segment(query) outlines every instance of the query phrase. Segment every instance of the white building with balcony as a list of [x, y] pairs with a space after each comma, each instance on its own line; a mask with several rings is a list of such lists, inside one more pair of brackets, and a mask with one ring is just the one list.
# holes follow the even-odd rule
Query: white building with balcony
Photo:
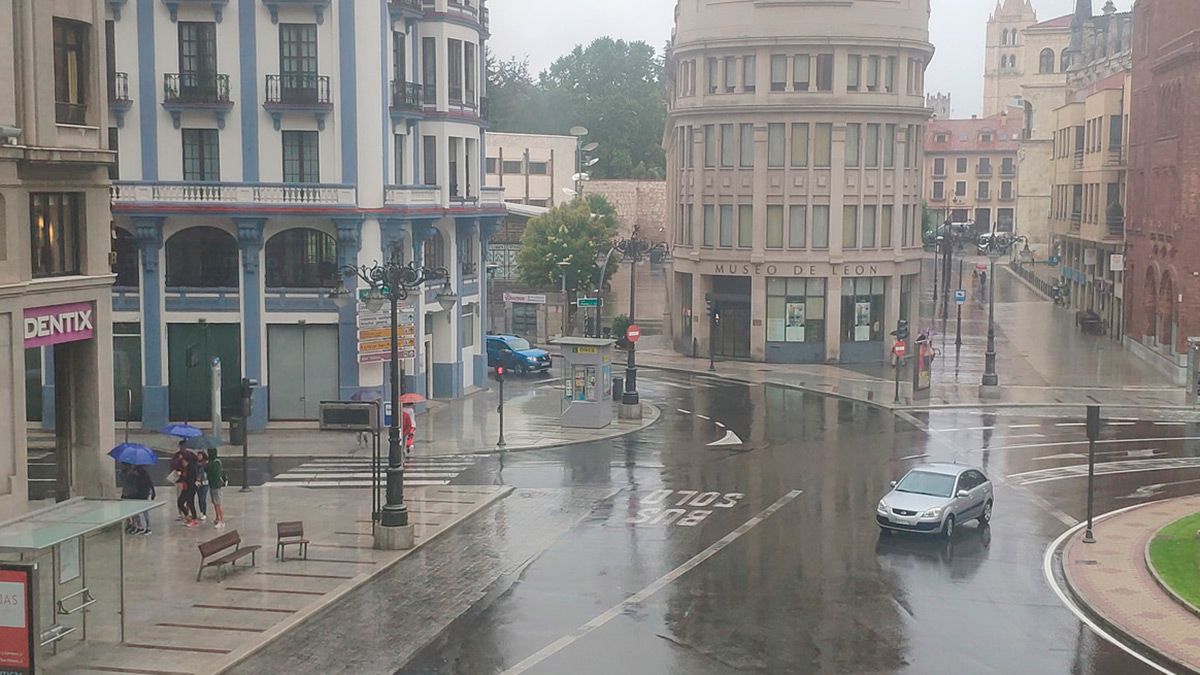
[[483, 187], [483, 152], [487, 113], [483, 72], [489, 15], [480, 0], [109, 0], [111, 145], [120, 155], [112, 193], [117, 280], [113, 296], [116, 388], [133, 391], [132, 417], [155, 427], [169, 419], [209, 418], [209, 361], [218, 356], [223, 364], [223, 408], [237, 415], [239, 379], [258, 380], [250, 426], [317, 419], [319, 401], [385, 395], [386, 365], [359, 356], [358, 306], [339, 309], [329, 296], [346, 265], [367, 265], [393, 257], [449, 270], [448, 284], [459, 300], [448, 310], [436, 298], [441, 282], [409, 297], [415, 320], [415, 355], [405, 366], [405, 390], [450, 399], [485, 383], [483, 258], [487, 241], [505, 216], [501, 190]]

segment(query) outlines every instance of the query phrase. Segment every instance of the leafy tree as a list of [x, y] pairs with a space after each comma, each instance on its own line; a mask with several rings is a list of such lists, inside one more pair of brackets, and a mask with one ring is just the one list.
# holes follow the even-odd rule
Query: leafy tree
[[[561, 287], [564, 271], [569, 289], [594, 289], [599, 281], [599, 268], [596, 257], [608, 251], [609, 243], [618, 232], [614, 208], [603, 195], [591, 194], [584, 200], [577, 199], [530, 220], [525, 229], [517, 259], [521, 282], [535, 287], [556, 288]], [[606, 279], [610, 278], [617, 265], [615, 257], [610, 262]], [[565, 260], [571, 264], [564, 267], [557, 264]]]

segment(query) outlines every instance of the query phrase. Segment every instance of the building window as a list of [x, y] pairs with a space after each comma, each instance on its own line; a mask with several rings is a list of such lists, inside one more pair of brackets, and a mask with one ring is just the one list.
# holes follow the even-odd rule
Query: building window
[[178, 22], [178, 58], [180, 73], [178, 97], [182, 100], [201, 101], [210, 101], [217, 100], [219, 94], [217, 72], [216, 24], [212, 22], [182, 22]]
[[989, 182], [985, 181], [980, 181], [978, 184], [978, 199], [982, 200], [986, 200], [990, 198], [990, 187]]
[[939, 202], [945, 198], [944, 189], [944, 181], [935, 181], [933, 184], [932, 199]]
[[727, 56], [723, 58], [724, 81], [724, 85], [726, 93], [733, 93], [736, 89], [736, 78], [737, 74], [735, 57], [731, 56]]
[[893, 55], [886, 58], [884, 74], [884, 89], [886, 93], [895, 93], [895, 81], [897, 65], [897, 58]]
[[866, 91], [875, 92], [879, 91], [880, 77], [880, 57], [876, 55], [872, 55], [867, 58]]
[[845, 166], [850, 167], [856, 167], [860, 166], [861, 156], [861, 129], [862, 125], [858, 123], [848, 123], [846, 129], [845, 154]]
[[894, 209], [892, 205], [884, 205], [880, 207], [880, 244], [883, 249], [888, 249], [892, 248], [893, 223], [893, 213]]
[[1000, 198], [1004, 200], [1012, 200], [1012, 181], [1002, 181], [1001, 186], [1001, 191]]
[[541, 161], [530, 161], [528, 164], [528, 173], [531, 175], [548, 175], [549, 171], [547, 162]]
[[694, 126], [687, 126], [684, 131], [681, 150], [683, 154], [683, 163], [685, 168], [690, 169], [694, 168]]
[[793, 62], [793, 89], [796, 91], [809, 91], [811, 80], [811, 61], [809, 55], [805, 54], [795, 55]]
[[864, 166], [870, 168], [879, 168], [880, 124], [866, 124], [864, 146]]
[[715, 207], [712, 205], [704, 205], [703, 210], [703, 245], [710, 247], [715, 245], [716, 241], [716, 218]]
[[1060, 56], [1060, 72], [1066, 73], [1070, 68], [1071, 64], [1070, 57], [1070, 53], [1068, 49], [1062, 49]]
[[739, 205], [738, 210], [737, 239], [737, 246], [741, 248], [751, 248], [753, 245], [753, 236], [754, 224], [753, 209], [752, 205]]
[[877, 220], [878, 210], [875, 205], [867, 205], [862, 207], [862, 223], [861, 232], [862, 247], [868, 249], [876, 248], [877, 244]]
[[844, 249], [853, 249], [858, 247], [858, 207], [853, 205], [845, 205], [843, 208], [843, 218], [842, 245]]
[[218, 131], [214, 129], [182, 129], [183, 156], [183, 181], [214, 182], [220, 180], [219, 139]]
[[945, 158], [935, 158], [933, 164], [933, 168], [932, 175], [940, 177], [945, 176]]
[[967, 158], [961, 157], [956, 159], [956, 172], [960, 174], [967, 172], [968, 164]]
[[437, 38], [422, 38], [422, 81], [424, 102], [431, 105], [436, 105], [437, 101]]
[[705, 168], [716, 168], [718, 151], [716, 136], [716, 130], [715, 125], [706, 125], [703, 127], [704, 143], [704, 164]]
[[733, 124], [720, 124], [720, 131], [721, 142], [720, 155], [720, 163], [721, 167], [730, 168], [734, 166], [736, 148]]
[[814, 205], [812, 208], [812, 224], [811, 228], [812, 238], [812, 247], [815, 249], [827, 249], [829, 245], [829, 236], [830, 206], [826, 205]]
[[212, 227], [201, 226], [184, 229], [170, 237], [165, 243], [166, 263], [166, 286], [170, 288], [186, 287], [203, 288], [235, 288], [239, 287], [238, 274], [238, 248], [234, 237], [225, 231]]
[[115, 288], [139, 288], [140, 278], [139, 250], [137, 241], [133, 233], [120, 227], [112, 226], [112, 251], [114, 262], [112, 270], [116, 275]]
[[464, 72], [463, 77], [465, 92], [465, 100], [468, 106], [476, 106], [476, 87], [475, 83], [476, 73], [475, 44], [468, 42], [463, 42], [463, 54]]
[[30, 193], [30, 236], [32, 277], [37, 278], [80, 274], [80, 242], [85, 232], [84, 221], [84, 193]]
[[734, 213], [732, 205], [719, 205], [719, 245], [723, 247], [733, 247], [733, 221]]
[[997, 210], [997, 228], [999, 231], [1012, 232], [1014, 224], [1014, 209], [1010, 208], [1001, 208]]
[[834, 54], [819, 54], [817, 57], [817, 74], [816, 78], [817, 90], [827, 92], [832, 91], [833, 86]]
[[523, 173], [523, 160], [507, 160], [502, 163], [502, 173], [506, 175], [519, 174]]
[[473, 303], [471, 304], [463, 304], [460, 317], [459, 328], [460, 339], [459, 344], [460, 348], [472, 347], [475, 342], [475, 337], [476, 331], [475, 327], [476, 311], [477, 305]]
[[853, 92], [859, 91], [860, 87], [861, 69], [861, 56], [857, 54], [849, 54], [847, 65], [847, 90]]
[[825, 278], [783, 278], [769, 277], [767, 281], [767, 312], [766, 339], [770, 342], [819, 343], [824, 341], [825, 323], [826, 282]]
[[772, 55], [770, 62], [771, 90], [776, 92], [785, 90], [787, 77], [787, 57], [784, 55]]
[[319, 100], [317, 72], [317, 26], [313, 24], [279, 24], [280, 71], [280, 101], [285, 103], [314, 102]]
[[422, 158], [423, 162], [422, 173], [422, 180], [425, 185], [438, 185], [437, 166], [437, 137], [430, 135], [423, 136], [422, 146]]
[[788, 248], [801, 249], [806, 246], [806, 230], [807, 208], [803, 205], [793, 205], [789, 207], [788, 222]]
[[808, 166], [809, 160], [809, 127], [808, 123], [792, 123], [791, 128], [792, 137], [791, 140], [791, 165], [794, 167], [804, 167]]
[[747, 55], [743, 57], [743, 90], [746, 92], [754, 92], [756, 89], [756, 57], [753, 55]]
[[404, 168], [406, 155], [405, 151], [406, 143], [405, 144], [406, 135], [394, 134], [394, 145], [393, 149], [394, 155], [394, 178], [393, 183], [399, 185], [403, 185], [405, 180], [405, 175]]
[[440, 230], [435, 229], [432, 237], [427, 240], [423, 246], [424, 266], [435, 269], [441, 268], [446, 266], [445, 246], [445, 240]]
[[955, 184], [955, 197], [965, 197], [967, 193], [967, 185], [966, 181], [957, 181]]
[[786, 144], [785, 137], [785, 132], [786, 126], [782, 123], [768, 123], [768, 167], [783, 167], [785, 163]]
[[320, 183], [318, 132], [312, 131], [283, 131], [283, 182], [288, 183]]
[[453, 104], [463, 104], [463, 67], [462, 41], [455, 39], [447, 39], [448, 51], [448, 63], [447, 67], [448, 79], [448, 89], [449, 101]]
[[784, 208], [780, 205], [767, 205], [766, 232], [766, 248], [782, 248], [784, 244], [783, 219]]
[[741, 167], [753, 167], [755, 150], [754, 143], [754, 128], [753, 124], [740, 124], [740, 157], [739, 162]]
[[1055, 72], [1055, 54], [1052, 49], [1046, 48], [1041, 51], [1039, 58], [1039, 73], [1044, 74], [1051, 74]]
[[883, 317], [885, 305], [885, 277], [842, 278], [842, 302], [841, 337], [843, 342], [857, 342], [880, 341], [884, 338]]
[[81, 125], [86, 122], [88, 69], [88, 34], [90, 26], [84, 23], [57, 18], [53, 18], [54, 80], [57, 123]]
[[815, 125], [815, 144], [813, 161], [815, 166], [821, 168], [827, 168], [831, 166], [832, 148], [832, 124], [828, 123], [819, 123]]
[[718, 60], [714, 57], [709, 57], [706, 62], [707, 68], [707, 81], [708, 93], [712, 94], [717, 92], [719, 79], [718, 70]]
[[499, 161], [498, 158], [487, 158], [485, 161], [485, 167], [486, 173], [490, 175], [494, 175], [498, 174]]
[[884, 125], [883, 150], [884, 168], [894, 168], [895, 164], [895, 152], [897, 136], [896, 135], [897, 127], [893, 124]]
[[265, 244], [265, 283], [267, 288], [334, 288], [338, 282], [337, 258], [337, 244], [335, 238], [325, 232], [308, 228], [287, 229], [271, 237]]

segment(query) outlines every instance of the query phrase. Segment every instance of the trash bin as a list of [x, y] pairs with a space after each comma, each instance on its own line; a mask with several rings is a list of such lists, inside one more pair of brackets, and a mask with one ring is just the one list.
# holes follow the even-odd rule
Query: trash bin
[[624, 378], [620, 376], [614, 376], [612, 379], [612, 400], [621, 401], [624, 390]]
[[244, 418], [238, 417], [231, 417], [229, 421], [229, 445], [241, 445], [245, 442], [246, 434], [246, 426]]

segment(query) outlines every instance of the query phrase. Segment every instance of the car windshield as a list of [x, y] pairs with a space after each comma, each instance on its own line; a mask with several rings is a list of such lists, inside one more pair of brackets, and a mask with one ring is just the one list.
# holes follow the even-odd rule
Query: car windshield
[[911, 471], [904, 477], [896, 487], [896, 491], [940, 497], [951, 497], [956, 477], [952, 475], [919, 471]]
[[506, 342], [510, 348], [515, 351], [521, 351], [531, 349], [532, 345], [526, 340], [522, 338], [511, 338]]

